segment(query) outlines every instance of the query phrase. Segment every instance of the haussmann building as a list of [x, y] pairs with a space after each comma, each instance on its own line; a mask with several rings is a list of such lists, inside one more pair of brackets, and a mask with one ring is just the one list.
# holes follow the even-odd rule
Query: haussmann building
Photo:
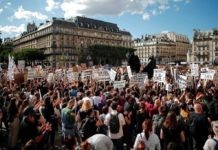
[[54, 18], [50, 21], [46, 21], [45, 23], [41, 23], [38, 27], [33, 23], [29, 23], [27, 26], [27, 31], [23, 33], [13, 41], [14, 50], [15, 52], [26, 48], [36, 48], [44, 52], [47, 56], [46, 62], [53, 66], [57, 66], [60, 62], [64, 60], [65, 66], [78, 64], [80, 55], [85, 54], [85, 57], [89, 62], [90, 60], [87, 50], [88, 46], [95, 45], [100, 45], [117, 46], [122, 47], [131, 48], [132, 38], [131, 34], [127, 31], [119, 29], [119, 28], [116, 24], [99, 20], [83, 17], [77, 17], [69, 19], [59, 18]]

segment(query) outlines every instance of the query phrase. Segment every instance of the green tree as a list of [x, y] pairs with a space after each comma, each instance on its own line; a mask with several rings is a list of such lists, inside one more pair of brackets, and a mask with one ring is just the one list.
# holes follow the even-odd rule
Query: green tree
[[101, 64], [121, 65], [122, 60], [126, 60], [127, 59], [126, 56], [128, 53], [134, 53], [135, 49], [131, 48], [119, 47], [103, 45], [93, 45], [89, 47], [88, 50], [89, 51], [94, 64], [94, 65]]
[[12, 45], [13, 44], [7, 44], [7, 45], [0, 43], [0, 62], [4, 62], [7, 63], [8, 61], [8, 56], [11, 52], [12, 53], [13, 50]]
[[14, 52], [14, 56], [16, 61], [19, 60], [25, 60], [27, 64], [32, 65], [30, 64], [35, 64], [36, 60], [41, 61], [45, 59], [46, 57], [43, 51], [40, 50], [35, 48], [28, 48], [24, 49], [20, 50], [22, 51]]

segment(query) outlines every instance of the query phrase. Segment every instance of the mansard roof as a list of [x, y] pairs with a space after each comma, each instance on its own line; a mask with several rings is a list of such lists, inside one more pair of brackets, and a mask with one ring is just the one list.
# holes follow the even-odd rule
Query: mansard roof
[[77, 27], [86, 28], [92, 29], [101, 30], [109, 32], [114, 32], [118, 33], [119, 32], [119, 28], [118, 28], [117, 24], [112, 23], [99, 20], [83, 17], [77, 16], [75, 19], [75, 23]]

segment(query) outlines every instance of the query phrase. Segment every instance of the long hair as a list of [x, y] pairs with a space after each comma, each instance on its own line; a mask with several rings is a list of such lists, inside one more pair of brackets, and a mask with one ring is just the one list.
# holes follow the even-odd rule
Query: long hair
[[142, 125], [143, 127], [146, 138], [147, 140], [149, 138], [149, 134], [152, 130], [152, 123], [151, 119], [145, 119]]
[[172, 111], [168, 113], [165, 120], [163, 124], [164, 127], [169, 128], [176, 128], [177, 126], [177, 122], [176, 113]]

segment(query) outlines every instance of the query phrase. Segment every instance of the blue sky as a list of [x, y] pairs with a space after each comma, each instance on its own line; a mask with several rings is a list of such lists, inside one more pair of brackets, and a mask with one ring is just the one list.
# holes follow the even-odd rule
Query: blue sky
[[78, 16], [84, 16], [115, 23], [122, 29], [124, 29], [130, 32], [134, 38], [138, 38], [146, 34], [155, 34], [168, 31], [171, 31], [186, 35], [187, 35], [192, 42], [193, 29], [209, 30], [213, 28], [218, 28], [218, 0], [0, 0], [0, 26], [1, 38], [16, 36], [26, 30], [26, 26], [28, 22], [34, 22], [38, 25], [42, 22], [49, 20], [54, 17], [68, 18]]

